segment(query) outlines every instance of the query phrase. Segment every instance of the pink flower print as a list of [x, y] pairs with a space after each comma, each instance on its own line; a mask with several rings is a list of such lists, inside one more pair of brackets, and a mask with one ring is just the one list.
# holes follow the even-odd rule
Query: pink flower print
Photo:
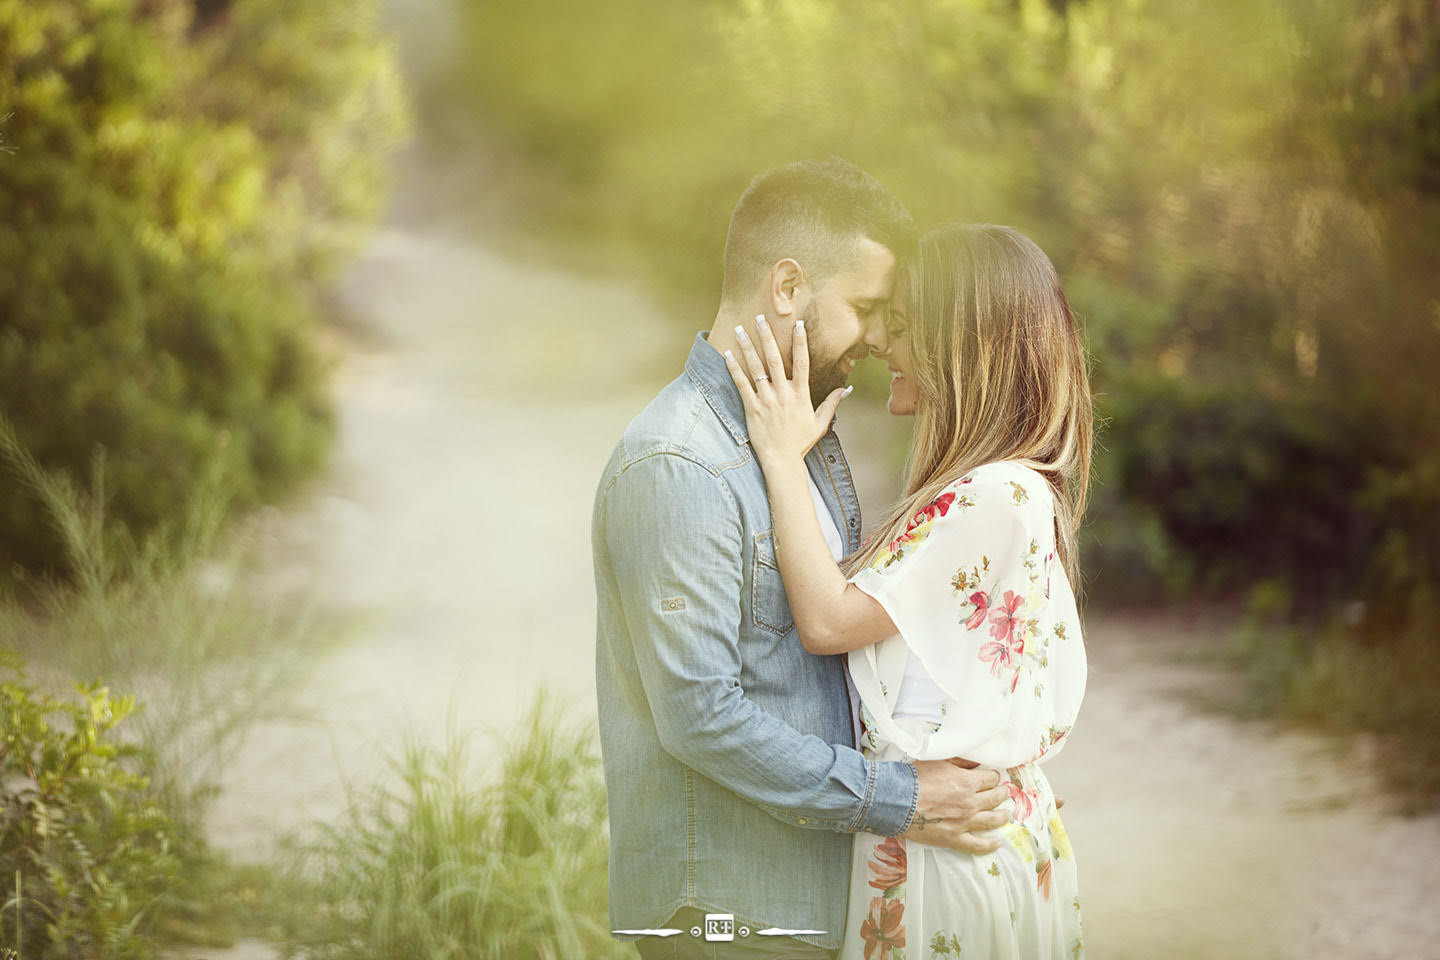
[[999, 676], [1002, 669], [1014, 669], [1016, 679], [1012, 683], [1012, 693], [1018, 681], [1020, 658], [1023, 652], [1023, 642], [1013, 644], [997, 640], [990, 640], [981, 645], [979, 657], [990, 664], [990, 672], [992, 676]]
[[990, 615], [991, 634], [994, 639], [983, 644], [980, 650], [980, 658], [990, 663], [991, 676], [999, 676], [1001, 669], [1013, 669], [1015, 673], [1012, 679], [1012, 693], [1018, 684], [1020, 659], [1023, 655], [1024, 641], [1022, 632], [1026, 620], [1015, 613], [1024, 601], [1011, 590], [1006, 590], [1003, 603]]
[[987, 617], [989, 608], [989, 602], [988, 595], [983, 591], [977, 591], [970, 596], [969, 602], [975, 605], [975, 611], [965, 622], [965, 626], [971, 630], [977, 629], [983, 624]]
[[1021, 785], [1012, 780], [1004, 783], [1009, 793], [1009, 799], [1014, 803], [1014, 821], [1019, 822], [1028, 818], [1034, 810], [1034, 801], [1029, 793], [1023, 789]]
[[1024, 599], [1010, 590], [1006, 590], [1003, 602], [991, 617], [991, 635], [1003, 643], [1009, 644], [1013, 642], [1015, 630], [1023, 630], [1025, 620], [1015, 614]]

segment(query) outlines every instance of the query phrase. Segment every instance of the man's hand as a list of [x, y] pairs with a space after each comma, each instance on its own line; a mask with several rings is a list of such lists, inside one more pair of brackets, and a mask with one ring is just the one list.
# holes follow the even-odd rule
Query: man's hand
[[1008, 790], [1001, 786], [1001, 774], [993, 769], [979, 769], [970, 761], [923, 760], [913, 762], [919, 776], [919, 798], [912, 824], [901, 837], [936, 846], [943, 846], [978, 855], [988, 854], [999, 848], [1001, 840], [975, 837], [975, 833], [999, 828], [1012, 820], [1010, 813], [996, 809], [1010, 796]]

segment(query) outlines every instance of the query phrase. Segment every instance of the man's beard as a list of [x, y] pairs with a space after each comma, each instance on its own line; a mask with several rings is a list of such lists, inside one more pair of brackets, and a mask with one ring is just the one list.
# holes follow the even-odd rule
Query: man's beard
[[[841, 365], [846, 359], [844, 354], [831, 363], [822, 365], [816, 364], [812, 352], [812, 362], [809, 374], [809, 385], [812, 402], [817, 406], [833, 391], [844, 386], [849, 373], [841, 369]], [[813, 343], [818, 339], [819, 315], [818, 305], [811, 299], [801, 319], [804, 322], [808, 341]]]

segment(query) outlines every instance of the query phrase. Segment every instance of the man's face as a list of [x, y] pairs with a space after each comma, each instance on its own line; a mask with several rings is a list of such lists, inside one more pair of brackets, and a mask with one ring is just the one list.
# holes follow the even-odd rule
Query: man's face
[[810, 349], [810, 386], [812, 399], [817, 405], [835, 389], [844, 386], [856, 362], [868, 353], [883, 353], [888, 347], [885, 326], [886, 307], [893, 293], [896, 259], [889, 249], [867, 238], [859, 240], [857, 259], [853, 265], [829, 278], [810, 297], [799, 313], [805, 323]]

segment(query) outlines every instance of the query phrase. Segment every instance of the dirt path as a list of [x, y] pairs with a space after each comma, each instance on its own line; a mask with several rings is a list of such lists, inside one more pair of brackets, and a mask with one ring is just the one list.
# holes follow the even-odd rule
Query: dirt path
[[1071, 746], [1046, 769], [1057, 791], [1068, 800], [1064, 813], [1081, 871], [1082, 900], [1090, 955], [1109, 958], [1366, 958], [1440, 958], [1440, 916], [1433, 907], [1440, 878], [1440, 814], [1412, 820], [1393, 815], [1359, 743], [1344, 749], [1332, 739], [1208, 713], [1191, 705], [1194, 697], [1236, 683], [1234, 676], [1181, 663], [1185, 648], [1216, 641], [1212, 632], [1172, 619], [1093, 619], [1086, 638], [1092, 671]]
[[[318, 579], [327, 604], [370, 613], [358, 637], [318, 665], [297, 704], [312, 720], [263, 722], [226, 781], [211, 824], [217, 842], [242, 857], [262, 856], [273, 830], [333, 816], [342, 799], [339, 770], [365, 778], [404, 728], [439, 741], [452, 711], [456, 727], [509, 728], [542, 684], [562, 693], [576, 718], [593, 716], [593, 595], [587, 540], [594, 481], [617, 434], [664, 379], [632, 376], [630, 363], [679, 371], [688, 344], [644, 299], [622, 288], [514, 265], [464, 243], [389, 230], [379, 235], [343, 284], [344, 297], [368, 334], [356, 340], [339, 376], [340, 443], [329, 474], [304, 502], [270, 518], [263, 590]], [[1431, 904], [1440, 881], [1440, 818], [1392, 818], [1362, 760], [1336, 755], [1326, 740], [1207, 714], [1188, 705], [1184, 692], [1228, 679], [1175, 661], [1177, 647], [1206, 641], [1205, 634], [1173, 621], [1095, 619], [1087, 637], [1094, 670], [1072, 746], [1049, 768], [1078, 854], [1090, 956], [1111, 958], [1440, 957], [1440, 923]], [[882, 411], [855, 401], [841, 419], [871, 515], [890, 492], [877, 448], [895, 426]], [[263, 956], [251, 946], [230, 956]]]

